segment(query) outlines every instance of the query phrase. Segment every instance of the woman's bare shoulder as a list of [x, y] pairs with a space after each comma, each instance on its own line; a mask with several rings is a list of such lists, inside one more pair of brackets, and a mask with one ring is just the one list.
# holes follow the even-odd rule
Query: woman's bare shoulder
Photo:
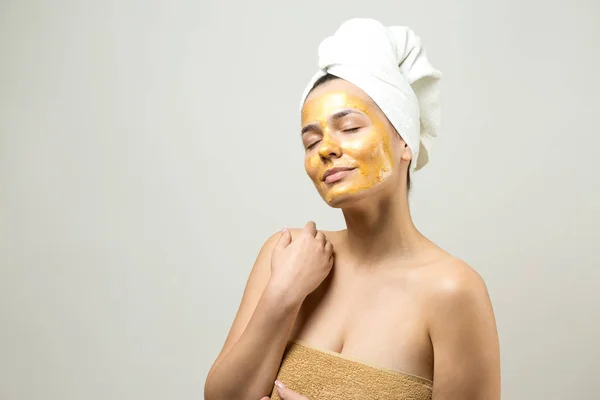
[[471, 288], [481, 288], [482, 283], [485, 286], [483, 279], [476, 269], [463, 260], [450, 254], [444, 250], [440, 249], [435, 257], [422, 270], [429, 284], [428, 285], [432, 290], [443, 292], [454, 292]]
[[444, 307], [455, 304], [461, 306], [465, 301], [489, 304], [490, 300], [488, 290], [484, 280], [477, 270], [463, 260], [443, 251], [435, 260], [431, 262], [425, 267], [421, 269], [421, 282], [423, 286], [423, 292], [427, 294], [426, 301], [432, 310], [438, 309], [438, 305], [444, 305]]
[[[323, 233], [327, 238], [329, 240], [335, 245], [335, 243], [340, 241], [341, 237], [341, 236], [345, 231], [346, 230], [336, 231], [332, 231], [319, 229], [317, 225], [317, 230]], [[292, 236], [292, 240], [296, 237], [301, 234], [304, 228], [288, 228]]]

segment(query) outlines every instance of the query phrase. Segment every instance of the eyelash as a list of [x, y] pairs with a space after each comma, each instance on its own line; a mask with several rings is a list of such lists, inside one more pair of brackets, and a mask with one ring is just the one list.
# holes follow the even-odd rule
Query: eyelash
[[[342, 132], [352, 133], [357, 131], [361, 128], [359, 127], [354, 127], [356, 128], [351, 128], [343, 130]], [[307, 147], [307, 150], [309, 150], [311, 149], [320, 142], [320, 140], [316, 142], [315, 142]]]
[[311, 149], [319, 143], [321, 141], [316, 141], [318, 142], [315, 142], [307, 147], [307, 150], [310, 150]]

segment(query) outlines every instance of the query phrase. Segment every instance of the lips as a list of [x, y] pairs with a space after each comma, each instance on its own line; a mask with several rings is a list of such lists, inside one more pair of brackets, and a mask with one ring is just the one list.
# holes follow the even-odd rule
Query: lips
[[352, 170], [356, 168], [354, 167], [334, 167], [336, 168], [331, 168], [326, 171], [323, 175], [323, 176], [322, 180], [328, 183], [331, 183], [339, 180], [345, 176], [347, 172]]

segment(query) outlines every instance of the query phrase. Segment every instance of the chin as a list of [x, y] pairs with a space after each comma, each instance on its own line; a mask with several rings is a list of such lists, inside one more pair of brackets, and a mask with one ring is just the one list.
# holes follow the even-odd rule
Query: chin
[[341, 188], [332, 188], [329, 192], [323, 193], [321, 195], [325, 202], [332, 208], [346, 208], [355, 205], [364, 199], [372, 196], [377, 192], [381, 185], [377, 184], [372, 187], [352, 190]]

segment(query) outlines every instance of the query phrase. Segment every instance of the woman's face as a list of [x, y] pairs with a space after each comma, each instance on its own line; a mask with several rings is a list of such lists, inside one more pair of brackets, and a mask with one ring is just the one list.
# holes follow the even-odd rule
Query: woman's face
[[[393, 173], [400, 157], [404, 160], [402, 141], [385, 116], [370, 98], [359, 88], [341, 79], [335, 79], [319, 86], [310, 93], [305, 102], [301, 113], [302, 129], [302, 139], [305, 150], [305, 169], [323, 199], [332, 206], [339, 206], [351, 198], [377, 185]], [[335, 173], [338, 168], [343, 169]]]

